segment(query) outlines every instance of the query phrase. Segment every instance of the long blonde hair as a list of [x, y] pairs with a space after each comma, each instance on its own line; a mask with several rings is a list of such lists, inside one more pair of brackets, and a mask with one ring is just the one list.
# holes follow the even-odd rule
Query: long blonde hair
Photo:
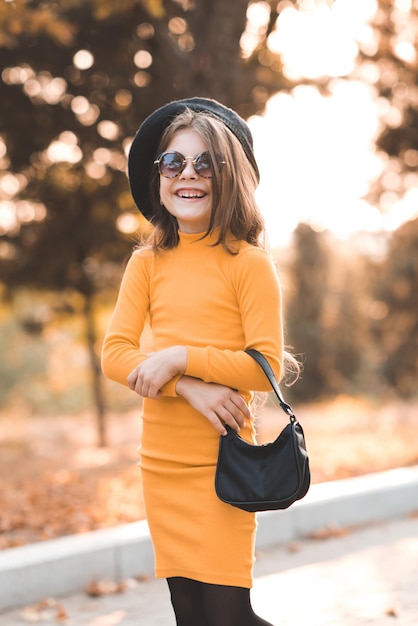
[[[176, 132], [190, 128], [198, 133], [207, 147], [213, 163], [212, 191], [213, 195], [213, 203], [209, 226], [206, 235], [211, 233], [219, 226], [219, 235], [213, 245], [223, 245], [232, 255], [235, 251], [226, 243], [231, 236], [237, 240], [243, 240], [255, 246], [261, 246], [261, 236], [264, 232], [264, 221], [257, 205], [254, 195], [258, 182], [255, 171], [249, 162], [239, 141], [231, 131], [219, 120], [207, 112], [196, 112], [187, 108], [179, 114], [167, 128], [161, 138], [156, 157], [166, 149]], [[156, 167], [150, 182], [150, 194], [155, 216], [152, 221], [154, 228], [147, 242], [155, 251], [175, 247], [178, 242], [178, 227], [176, 219], [160, 203], [159, 188], [160, 178]]]

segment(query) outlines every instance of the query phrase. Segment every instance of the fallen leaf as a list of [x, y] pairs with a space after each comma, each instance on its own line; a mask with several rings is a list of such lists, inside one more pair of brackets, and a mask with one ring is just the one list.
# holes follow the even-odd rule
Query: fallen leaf
[[99, 597], [118, 593], [122, 593], [126, 590], [126, 586], [124, 582], [117, 582], [110, 580], [93, 580], [87, 585], [86, 592], [89, 596], [94, 597]]
[[294, 542], [293, 542], [286, 545], [286, 551], [290, 553], [295, 553], [299, 551], [300, 550], [300, 546], [298, 543]]
[[59, 604], [57, 604], [56, 609], [56, 620], [61, 623], [68, 621], [69, 617], [68, 614], [63, 605]]
[[397, 618], [398, 616], [398, 614], [396, 610], [392, 608], [386, 611], [386, 615], [390, 617], [394, 617]]
[[329, 525], [314, 532], [307, 535], [307, 539], [320, 540], [324, 540], [336, 537], [342, 537], [347, 535], [353, 530], [348, 527], [338, 527], [333, 525]]
[[44, 620], [45, 618], [52, 617], [52, 611], [56, 605], [56, 601], [52, 598], [46, 598], [33, 605], [24, 608], [21, 614], [23, 620], [29, 623], [37, 623]]

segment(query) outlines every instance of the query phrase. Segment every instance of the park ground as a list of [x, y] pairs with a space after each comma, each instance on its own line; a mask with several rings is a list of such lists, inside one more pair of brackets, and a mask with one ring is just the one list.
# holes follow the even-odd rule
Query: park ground
[[[73, 416], [24, 416], [15, 411], [0, 415], [0, 474], [2, 478], [2, 489], [0, 493], [0, 550], [16, 546], [135, 521], [144, 517], [137, 449], [140, 442], [141, 431], [140, 410], [109, 414], [107, 422], [108, 446], [98, 448], [95, 418], [89, 411]], [[295, 411], [304, 428], [314, 483], [350, 477], [418, 463], [418, 450], [416, 444], [416, 430], [418, 423], [418, 404], [390, 400], [383, 402], [340, 397], [328, 402], [303, 405]], [[272, 440], [286, 424], [286, 416], [267, 402], [258, 419], [259, 443]]]

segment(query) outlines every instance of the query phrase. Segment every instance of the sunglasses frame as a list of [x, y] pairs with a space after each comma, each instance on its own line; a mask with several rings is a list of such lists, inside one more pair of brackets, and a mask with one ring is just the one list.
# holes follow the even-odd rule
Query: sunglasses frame
[[[200, 173], [196, 168], [196, 164], [198, 164], [199, 159], [204, 155], [208, 155], [212, 167], [212, 160], [209, 151], [205, 150], [194, 157], [190, 156], [185, 156], [178, 151], [173, 150], [169, 151], [165, 151], [159, 155], [157, 159], [153, 163], [157, 166], [159, 174], [165, 178], [171, 179], [175, 178], [181, 174], [184, 170], [187, 165], [187, 161], [190, 160], [197, 175], [203, 178], [207, 179], [211, 179], [213, 176], [213, 171], [210, 176], [206, 176]], [[182, 165], [178, 172], [172, 176], [168, 176], [162, 173], [160, 167], [160, 163], [166, 154], [171, 154], [178, 155], [182, 160]], [[218, 165], [222, 165], [226, 163], [225, 161], [220, 161]]]

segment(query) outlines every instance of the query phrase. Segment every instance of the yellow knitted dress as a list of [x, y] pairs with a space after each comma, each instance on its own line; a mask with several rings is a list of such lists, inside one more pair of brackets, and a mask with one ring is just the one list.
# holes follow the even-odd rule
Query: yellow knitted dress
[[[276, 374], [280, 376], [282, 353], [282, 329], [280, 289], [273, 262], [266, 251], [243, 242], [235, 243], [237, 254], [232, 255], [221, 246], [212, 246], [215, 237], [181, 233], [177, 248], [157, 253], [144, 248], [134, 252], [126, 268], [116, 306], [104, 341], [102, 362], [105, 375], [125, 385], [128, 374], [146, 357], [139, 349], [140, 337], [148, 314], [152, 332], [153, 352], [175, 345], [186, 345], [188, 360], [186, 374], [209, 382], [220, 383], [239, 390], [249, 403], [252, 391], [270, 389], [265, 375], [252, 358], [243, 351], [247, 348], [256, 348], [267, 357]], [[214, 483], [219, 435], [210, 422], [175, 393], [176, 378], [165, 385], [160, 399], [144, 399], [140, 466], [142, 472], [145, 506], [155, 554], [156, 577], [180, 576], [208, 583], [251, 587], [256, 522], [255, 515], [222, 503], [215, 494]], [[251, 419], [239, 434], [249, 441], [254, 441], [254, 427]]]

